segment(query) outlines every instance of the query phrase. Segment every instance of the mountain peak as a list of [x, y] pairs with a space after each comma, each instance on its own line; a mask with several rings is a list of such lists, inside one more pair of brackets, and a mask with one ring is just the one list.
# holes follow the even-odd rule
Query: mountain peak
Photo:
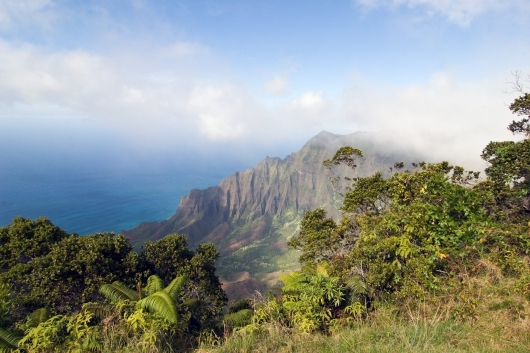
[[386, 175], [396, 160], [406, 160], [408, 156], [398, 155], [391, 147], [379, 144], [374, 134], [359, 132], [343, 135], [322, 131], [307, 142], [302, 149], [289, 155], [285, 159], [267, 157], [252, 168], [235, 173], [214, 186], [204, 190], [194, 190], [182, 198], [175, 215], [165, 221], [144, 224], [124, 233], [138, 246], [145, 241], [159, 239], [168, 234], [178, 233], [187, 235], [191, 246], [206, 242], [213, 242], [221, 254], [217, 268], [222, 277], [229, 278], [232, 272], [246, 271], [261, 281], [276, 280], [278, 271], [291, 270], [299, 266], [296, 253], [288, 251], [287, 243], [290, 238], [298, 233], [300, 221], [306, 211], [320, 207], [324, 208], [330, 217], [339, 218], [339, 208], [343, 198], [330, 183], [328, 172], [322, 162], [332, 157], [338, 148], [348, 145], [362, 150], [366, 159], [354, 170], [344, 168], [350, 178], [371, 175], [379, 170]]

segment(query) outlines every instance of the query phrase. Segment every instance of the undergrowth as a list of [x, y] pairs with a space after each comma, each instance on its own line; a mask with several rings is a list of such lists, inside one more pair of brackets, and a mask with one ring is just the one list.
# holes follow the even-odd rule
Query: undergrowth
[[[491, 262], [483, 261], [480, 275], [465, 278], [462, 283], [463, 292], [469, 297], [467, 301], [462, 300], [463, 293], [433, 296], [425, 300], [400, 303], [382, 303], [364, 318], [330, 327], [329, 332], [325, 334], [319, 332], [305, 333], [290, 327], [280, 320], [260, 324], [257, 330], [242, 329], [236, 330], [228, 337], [222, 338], [213, 334], [204, 334], [201, 338], [200, 346], [195, 353], [252, 352], [382, 352], [530, 352], [530, 305], [519, 289], [520, 285], [517, 280], [503, 276], [501, 270]], [[465, 305], [471, 306], [464, 310]]]

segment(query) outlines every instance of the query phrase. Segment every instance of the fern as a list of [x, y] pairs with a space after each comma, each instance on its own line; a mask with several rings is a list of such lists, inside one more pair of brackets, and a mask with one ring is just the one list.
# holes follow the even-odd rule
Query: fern
[[165, 288], [162, 290], [165, 292], [175, 301], [177, 301], [183, 286], [187, 281], [187, 277], [185, 276], [180, 276], [178, 277], [177, 277]]
[[91, 302], [83, 304], [82, 308], [86, 311], [91, 313], [94, 317], [100, 320], [104, 319], [113, 315], [114, 315], [115, 312], [111, 306], [103, 304]]
[[125, 300], [131, 300], [136, 301], [140, 298], [137, 292], [129, 288], [121, 282], [116, 281], [111, 284], [105, 284], [100, 287], [100, 293], [108, 300], [112, 303], [114, 303]]
[[38, 309], [33, 312], [28, 316], [26, 326], [31, 328], [36, 327], [41, 323], [46, 321], [51, 317], [51, 313], [49, 309], [47, 308], [41, 308], [39, 309]]
[[163, 281], [159, 276], [155, 275], [151, 275], [148, 279], [147, 281], [147, 285], [144, 290], [146, 295], [147, 296], [148, 296], [162, 290], [164, 288]]
[[353, 293], [357, 295], [365, 293], [367, 288], [364, 278], [360, 275], [353, 275], [347, 279], [346, 284], [347, 288], [349, 288]]
[[346, 286], [349, 290], [348, 303], [352, 304], [358, 301], [362, 300], [363, 296], [367, 294], [367, 285], [364, 277], [358, 274], [356, 274], [346, 279]]
[[292, 292], [290, 291], [298, 292], [304, 284], [309, 283], [305, 274], [301, 272], [291, 272], [288, 274], [280, 274], [281, 281], [285, 284], [281, 291], [288, 292]]
[[8, 352], [12, 349], [14, 349], [18, 348], [18, 344], [21, 338], [21, 337], [15, 334], [9, 332], [1, 328], [0, 329], [0, 352]]
[[141, 308], [156, 314], [163, 319], [173, 324], [178, 322], [178, 314], [177, 314], [175, 302], [169, 294], [164, 291], [159, 291], [137, 302], [137, 308]]

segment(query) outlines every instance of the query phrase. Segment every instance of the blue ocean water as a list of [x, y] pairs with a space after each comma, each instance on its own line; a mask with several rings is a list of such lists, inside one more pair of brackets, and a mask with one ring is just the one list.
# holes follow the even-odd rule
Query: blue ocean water
[[288, 146], [272, 145], [263, 150], [245, 144], [215, 143], [191, 138], [185, 141], [169, 133], [164, 133], [129, 134], [135, 130], [123, 130], [121, 124], [112, 129], [98, 120], [26, 118], [20, 119], [3, 117], [0, 111], [0, 227], [10, 224], [13, 218], [20, 216], [33, 219], [44, 216], [66, 231], [85, 235], [100, 231], [110, 231], [119, 232], [124, 229], [130, 229], [145, 221], [160, 221], [168, 218], [175, 213], [181, 198], [193, 188], [203, 189], [218, 184], [221, 180], [237, 171], [246, 169], [257, 163], [267, 154], [278, 155], [293, 150]]
[[176, 210], [181, 197], [185, 195], [193, 188], [201, 189], [218, 184], [223, 179], [235, 171], [236, 166], [208, 168], [203, 165], [192, 166], [188, 163], [170, 168], [158, 168], [154, 166], [143, 168], [132, 168], [118, 172], [112, 167], [99, 165], [95, 168], [56, 168], [3, 168], [0, 172], [0, 226], [8, 225], [16, 215], [32, 219], [42, 216], [49, 218], [53, 223], [70, 233], [74, 232], [84, 236], [99, 231], [111, 231], [118, 232], [124, 229], [130, 229], [144, 221], [159, 221], [169, 218]]

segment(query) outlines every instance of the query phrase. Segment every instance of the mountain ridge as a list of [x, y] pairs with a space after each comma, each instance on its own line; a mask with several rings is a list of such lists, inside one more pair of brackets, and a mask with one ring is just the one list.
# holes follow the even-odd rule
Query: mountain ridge
[[292, 153], [283, 158], [267, 157], [253, 167], [233, 174], [223, 180], [217, 185], [202, 190], [192, 189], [189, 194], [182, 197], [176, 212], [172, 217], [161, 222], [145, 222], [130, 230], [122, 232], [137, 246], [143, 242], [157, 240], [168, 234], [178, 233], [187, 235], [192, 248], [202, 242], [213, 242], [222, 254], [218, 264], [219, 272], [228, 282], [231, 274], [244, 271], [264, 282], [273, 283], [277, 272], [292, 270], [298, 266], [297, 253], [287, 249], [287, 241], [297, 233], [299, 223], [306, 211], [319, 207], [324, 208], [331, 217], [337, 218], [341, 215], [338, 210], [343, 198], [329, 180], [330, 176], [322, 163], [326, 159], [331, 158], [337, 149], [346, 145], [361, 149], [366, 157], [354, 171], [341, 166], [340, 174], [356, 177], [370, 175], [379, 170], [387, 176], [390, 168], [397, 160], [408, 162], [410, 153], [385, 142], [373, 133], [358, 132], [346, 135], [338, 135], [323, 131], [311, 139], [298, 151]]

